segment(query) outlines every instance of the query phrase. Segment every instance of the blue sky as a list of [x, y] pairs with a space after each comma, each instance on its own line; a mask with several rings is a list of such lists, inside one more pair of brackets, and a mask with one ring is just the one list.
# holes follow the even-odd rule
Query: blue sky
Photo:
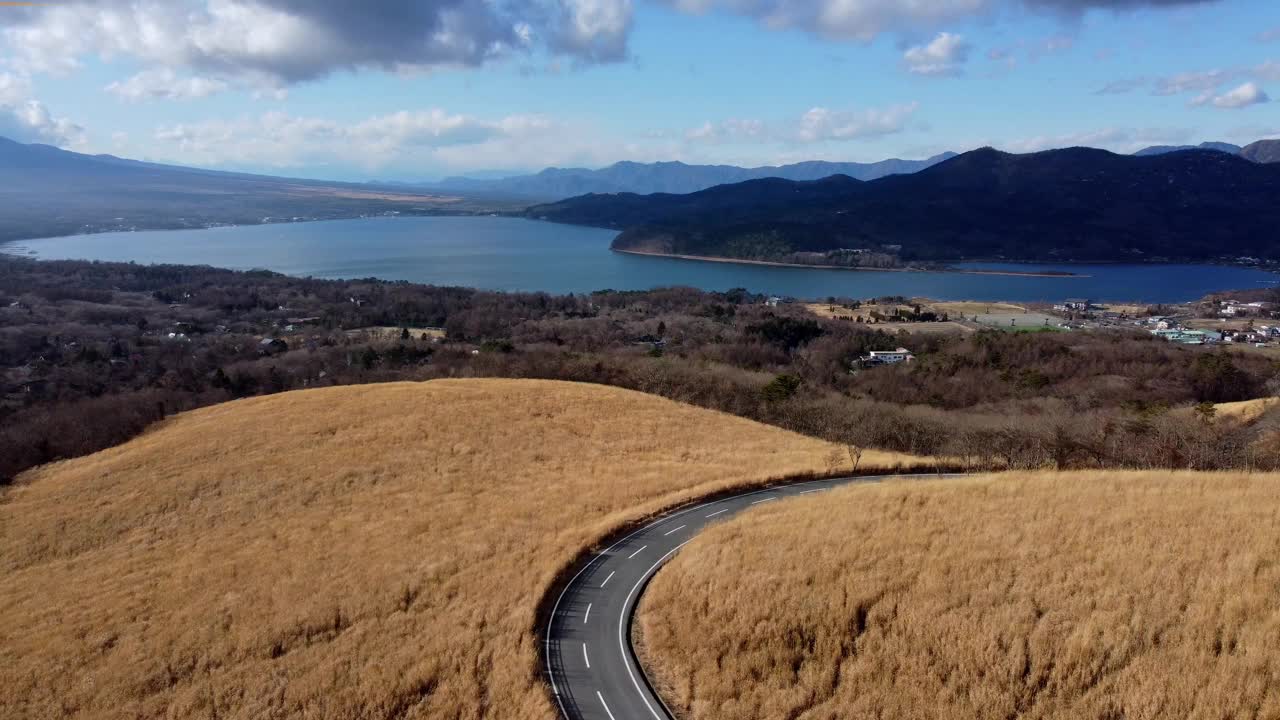
[[1242, 144], [1280, 133], [1280, 10], [1275, 0], [655, 0], [385, 0], [375, 5], [327, 0], [73, 0], [25, 8], [0, 6], [0, 134], [85, 151], [212, 167], [342, 179], [424, 179], [486, 171], [660, 160], [758, 165], [814, 159], [870, 161], [991, 145], [1018, 152], [1081, 144], [1128, 152], [1147, 145], [1223, 140]]

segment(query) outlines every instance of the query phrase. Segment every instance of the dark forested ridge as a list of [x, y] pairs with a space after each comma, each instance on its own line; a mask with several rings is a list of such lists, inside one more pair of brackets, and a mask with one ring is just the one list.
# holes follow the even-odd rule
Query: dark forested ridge
[[1280, 165], [1259, 164], [1224, 152], [1197, 150], [1145, 156], [1126, 156], [1084, 147], [1017, 155], [986, 148], [966, 153], [914, 174], [891, 176], [863, 183], [841, 176], [808, 183], [766, 180], [723, 186], [685, 196], [592, 195], [529, 208], [530, 217], [622, 229], [614, 249], [769, 260], [797, 253], [829, 253], [840, 249], [890, 251], [904, 261], [955, 261], [965, 259], [1100, 261], [1209, 260], [1226, 257], [1280, 258]]

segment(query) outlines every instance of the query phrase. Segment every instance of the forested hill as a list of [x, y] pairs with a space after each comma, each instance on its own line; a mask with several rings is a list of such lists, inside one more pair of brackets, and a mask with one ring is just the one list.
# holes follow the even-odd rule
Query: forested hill
[[969, 152], [919, 172], [863, 182], [839, 176], [813, 182], [769, 180], [722, 186], [684, 196], [589, 195], [528, 209], [528, 216], [560, 222], [620, 228], [614, 249], [752, 259], [781, 259], [800, 253], [828, 253], [839, 249], [887, 252], [904, 261], [953, 261], [967, 258], [1078, 261], [1205, 260], [1228, 256], [1280, 257], [1280, 165], [1264, 165], [1218, 151], [1189, 151], [1147, 156], [1129, 156], [1079, 147], [1017, 156], [986, 148]]

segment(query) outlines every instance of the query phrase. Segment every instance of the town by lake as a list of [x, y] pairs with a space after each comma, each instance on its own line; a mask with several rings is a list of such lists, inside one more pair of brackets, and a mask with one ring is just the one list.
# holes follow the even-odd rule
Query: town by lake
[[120, 232], [18, 241], [0, 245], [0, 251], [37, 258], [207, 265], [236, 269], [266, 269], [291, 275], [324, 278], [375, 278], [509, 291], [586, 292], [605, 289], [636, 290], [678, 285], [711, 290], [745, 288], [754, 292], [807, 298], [899, 295], [951, 300], [975, 299], [1054, 303], [1070, 296], [1155, 303], [1189, 301], [1218, 290], [1268, 287], [1280, 281], [1280, 275], [1252, 268], [1208, 265], [1143, 265], [965, 264], [965, 269], [1074, 273], [1068, 277], [930, 272], [888, 272], [734, 264], [631, 255], [609, 251], [614, 231], [511, 218], [481, 217], [396, 217], [225, 227], [195, 230]]

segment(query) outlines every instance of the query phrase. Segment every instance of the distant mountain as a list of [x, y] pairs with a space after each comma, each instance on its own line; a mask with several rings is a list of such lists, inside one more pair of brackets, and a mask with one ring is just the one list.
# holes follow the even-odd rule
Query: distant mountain
[[984, 259], [1087, 261], [1202, 260], [1228, 256], [1280, 257], [1280, 166], [1260, 165], [1226, 153], [1202, 150], [1131, 157], [1085, 147], [1018, 155], [987, 148], [966, 153], [911, 175], [894, 175], [867, 182], [839, 176], [819, 181], [756, 180], [685, 195], [590, 195], [528, 209], [530, 217], [622, 229], [614, 249], [765, 260], [784, 258], [800, 253], [864, 252], [893, 253], [903, 262]]
[[201, 227], [219, 224], [248, 224], [282, 220], [343, 218], [385, 213], [434, 214], [513, 208], [512, 203], [451, 197], [403, 188], [307, 180], [208, 170], [130, 160], [108, 155], [87, 155], [40, 144], [22, 144], [0, 136], [0, 241], [37, 237], [114, 230]]
[[1275, 163], [1280, 162], [1280, 140], [1261, 140], [1244, 147], [1240, 152], [1241, 156], [1258, 163]]
[[1138, 151], [1132, 154], [1139, 156], [1148, 156], [1188, 150], [1213, 150], [1230, 154], [1239, 154], [1242, 148], [1234, 144], [1222, 142], [1204, 142], [1198, 145], [1183, 145], [1175, 146], [1167, 145], [1151, 146]]
[[538, 199], [557, 199], [592, 193], [692, 193], [718, 185], [771, 177], [800, 181], [813, 180], [836, 175], [846, 175], [855, 179], [868, 180], [894, 174], [913, 173], [952, 157], [955, 153], [945, 153], [923, 160], [892, 159], [871, 163], [811, 161], [788, 165], [747, 168], [725, 165], [690, 165], [680, 162], [639, 163], [621, 162], [599, 170], [579, 168], [549, 168], [535, 174], [497, 179], [454, 177], [421, 186], [445, 191], [449, 190], [498, 192]]

